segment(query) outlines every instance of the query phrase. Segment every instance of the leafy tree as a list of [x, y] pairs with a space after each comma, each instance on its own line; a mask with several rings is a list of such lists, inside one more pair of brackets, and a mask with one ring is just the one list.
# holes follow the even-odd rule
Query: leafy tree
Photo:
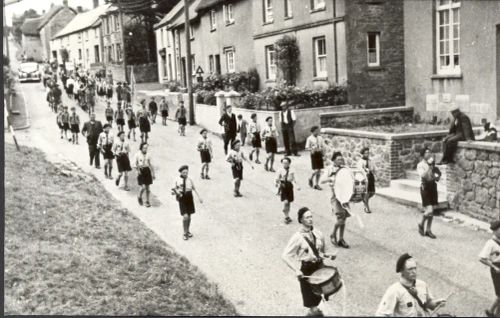
[[37, 18], [41, 16], [34, 9], [30, 9], [25, 11], [22, 15], [18, 17], [14, 17], [12, 21], [13, 26], [12, 27], [12, 33], [15, 41], [21, 44], [22, 36], [22, 30], [21, 28], [25, 20], [29, 18]]
[[301, 69], [300, 66], [300, 50], [295, 37], [286, 35], [281, 38], [275, 42], [274, 46], [276, 57], [276, 65], [279, 70], [280, 71], [278, 75], [282, 78], [286, 85], [290, 85], [294, 86]]

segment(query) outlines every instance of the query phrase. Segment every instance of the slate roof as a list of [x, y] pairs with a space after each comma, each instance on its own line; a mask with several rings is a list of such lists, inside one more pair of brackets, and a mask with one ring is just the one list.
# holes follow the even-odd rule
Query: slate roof
[[[154, 26], [154, 29], [157, 29], [163, 27], [168, 24], [172, 23], [176, 25], [184, 24], [184, 15], [183, 10], [184, 8], [183, 1], [179, 1], [165, 16], [161, 21]], [[189, 14], [190, 20], [195, 20], [198, 16], [196, 9], [198, 7], [199, 3], [203, 1], [208, 1], [206, 0], [191, 0], [189, 6]]]
[[200, 2], [201, 3], [197, 6], [196, 11], [198, 12], [209, 9], [213, 7], [222, 3], [226, 3], [231, 1], [227, 0], [204, 0]]
[[30, 18], [26, 19], [21, 27], [22, 34], [25, 35], [35, 36], [39, 35], [38, 27], [42, 21], [43, 17], [38, 17], [40, 18]]
[[93, 9], [86, 12], [77, 14], [63, 29], [54, 36], [54, 39], [62, 37], [79, 31], [87, 29], [99, 22], [101, 15], [105, 14], [106, 10], [112, 5], [110, 4], [105, 4]]
[[[59, 5], [53, 5], [55, 6], [51, 7], [49, 11], [40, 18], [42, 19], [38, 27], [38, 30], [42, 29], [59, 11], [65, 8], [65, 6]], [[72, 8], [68, 8], [71, 10], [75, 13], [77, 13], [77, 11]]]

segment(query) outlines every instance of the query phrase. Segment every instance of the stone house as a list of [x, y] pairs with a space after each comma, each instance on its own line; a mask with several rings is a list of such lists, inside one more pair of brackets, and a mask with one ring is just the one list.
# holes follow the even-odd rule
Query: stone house
[[453, 104], [458, 104], [463, 111], [468, 114], [475, 124], [480, 124], [483, 119], [494, 122], [500, 118], [500, 1], [438, 0], [428, 1], [404, 0], [404, 24], [406, 105], [411, 106], [426, 118], [449, 118], [448, 108]]
[[100, 68], [103, 57], [103, 43], [101, 31], [101, 17], [111, 5], [105, 4], [88, 11], [76, 15], [74, 19], [69, 22], [66, 26], [53, 37], [50, 44], [52, 52], [56, 52], [58, 58], [60, 61], [60, 53], [62, 49], [66, 49], [69, 54], [69, 61], [74, 63], [75, 66], [79, 66], [89, 70], [93, 68]]
[[50, 44], [50, 39], [54, 36], [68, 24], [76, 15], [77, 11], [69, 7], [67, 0], [64, 0], [62, 6], [58, 5], [52, 5], [48, 12], [43, 15], [37, 29], [39, 33], [42, 47], [42, 56], [44, 60], [49, 60], [57, 58], [57, 51], [51, 51]]
[[41, 62], [43, 59], [43, 51], [41, 38], [38, 29], [39, 24], [42, 20], [42, 16], [38, 18], [29, 18], [25, 20], [21, 28], [22, 34], [22, 40], [21, 44], [22, 48], [22, 53], [25, 59], [33, 59], [38, 62]]
[[[211, 0], [207, 1], [192, 1], [190, 6], [192, 23], [192, 53], [196, 66], [201, 66], [205, 76], [213, 72], [223, 73], [245, 71], [251, 68], [257, 68], [262, 87], [277, 85], [277, 70], [275, 59], [274, 43], [285, 34], [296, 37], [300, 52], [300, 69], [297, 86], [326, 87], [335, 84], [349, 83], [349, 103], [354, 104], [363, 104], [369, 107], [392, 106], [402, 106], [405, 101], [404, 73], [403, 4], [397, 0], [337, 0], [333, 1], [319, 0], [266, 0], [260, 1], [238, 0]], [[184, 81], [182, 52], [184, 48], [183, 3], [179, 2], [156, 26], [160, 79]]]

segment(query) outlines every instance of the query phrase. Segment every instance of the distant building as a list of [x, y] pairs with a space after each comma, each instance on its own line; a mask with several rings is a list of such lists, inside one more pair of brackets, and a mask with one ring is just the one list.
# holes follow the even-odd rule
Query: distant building
[[68, 51], [69, 55], [69, 61], [86, 69], [90, 69], [95, 66], [99, 68], [102, 66], [101, 62], [103, 58], [103, 40], [100, 27], [101, 23], [101, 17], [111, 5], [105, 4], [88, 11], [78, 14], [60, 31], [53, 37], [50, 43], [51, 51], [56, 53], [58, 61], [62, 63], [60, 52], [64, 49]]
[[406, 105], [412, 106], [426, 118], [436, 117], [440, 118], [449, 117], [448, 107], [457, 103], [463, 111], [469, 115], [474, 123], [479, 124], [483, 118], [494, 123], [500, 116], [500, 1], [480, 1], [446, 0], [432, 1], [404, 0], [405, 60]]
[[43, 50], [41, 38], [38, 29], [39, 24], [42, 20], [42, 16], [38, 18], [29, 18], [25, 20], [21, 28], [22, 32], [22, 40], [21, 44], [22, 48], [22, 56], [26, 59], [32, 59], [40, 63], [43, 59]]
[[[296, 86], [317, 87], [326, 87], [337, 84], [349, 84], [349, 102], [353, 104], [363, 104], [369, 107], [400, 106], [405, 104], [404, 67], [403, 1], [398, 0], [279, 0], [214, 0], [198, 1], [190, 1], [192, 59], [195, 65], [194, 72], [200, 67], [204, 72], [203, 77], [216, 72], [221, 74], [244, 71], [254, 68], [258, 71], [262, 88], [277, 85], [278, 73], [274, 43], [286, 34], [296, 38], [300, 51], [300, 71]], [[155, 27], [157, 40], [160, 81], [175, 80], [185, 83], [185, 55], [183, 2], [179, 2]]]

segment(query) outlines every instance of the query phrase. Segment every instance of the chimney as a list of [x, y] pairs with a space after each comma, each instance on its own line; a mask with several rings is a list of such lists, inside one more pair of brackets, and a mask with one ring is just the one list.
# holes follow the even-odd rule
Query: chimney
[[54, 7], [54, 3], [51, 3], [50, 7], [53, 8]]
[[99, 0], [93, 0], [93, 7], [94, 9], [98, 7], [99, 5]]
[[77, 6], [77, 11], [78, 13], [82, 13], [83, 11], [82, 6]]
[[45, 10], [42, 10], [42, 15], [46, 14], [45, 13]]
[[66, 7], [68, 7], [68, 0], [63, 0], [63, 5]]

